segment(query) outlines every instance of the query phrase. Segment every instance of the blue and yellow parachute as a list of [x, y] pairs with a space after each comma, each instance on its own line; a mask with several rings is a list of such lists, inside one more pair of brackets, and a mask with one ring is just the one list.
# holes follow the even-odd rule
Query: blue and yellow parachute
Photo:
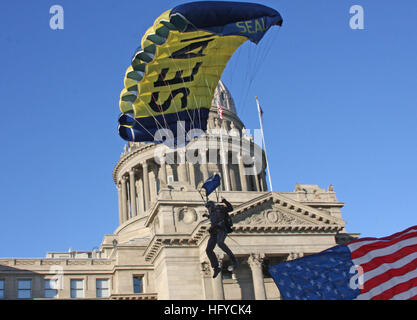
[[282, 18], [276, 10], [259, 4], [238, 2], [210, 1], [203, 1], [183, 4], [165, 12], [155, 20], [153, 26], [148, 29], [142, 39], [141, 46], [134, 55], [131, 64], [126, 71], [124, 79], [124, 87], [120, 96], [119, 106], [122, 113], [119, 118], [119, 135], [127, 141], [154, 141], [155, 133], [160, 129], [170, 129], [175, 139], [177, 135], [177, 122], [182, 120], [183, 130], [197, 129], [206, 130], [209, 111], [215, 88], [229, 59], [237, 48], [247, 40], [258, 43], [270, 27], [274, 25], [282, 26]]

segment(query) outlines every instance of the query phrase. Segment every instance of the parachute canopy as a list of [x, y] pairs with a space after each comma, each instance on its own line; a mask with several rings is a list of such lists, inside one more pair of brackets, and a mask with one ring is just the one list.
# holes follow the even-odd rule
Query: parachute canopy
[[206, 130], [209, 111], [215, 88], [229, 59], [237, 48], [248, 39], [257, 44], [272, 25], [282, 26], [282, 18], [276, 10], [259, 4], [236, 2], [212, 1], [202, 1], [183, 4], [165, 12], [155, 20], [153, 26], [148, 29], [142, 39], [141, 45], [134, 55], [131, 64], [126, 71], [124, 79], [124, 88], [120, 94], [119, 106], [122, 113], [119, 119], [119, 135], [127, 141], [145, 141], [154, 142], [156, 132], [160, 129], [171, 129], [173, 139], [177, 137], [180, 122], [181, 129], [187, 132], [192, 129]]

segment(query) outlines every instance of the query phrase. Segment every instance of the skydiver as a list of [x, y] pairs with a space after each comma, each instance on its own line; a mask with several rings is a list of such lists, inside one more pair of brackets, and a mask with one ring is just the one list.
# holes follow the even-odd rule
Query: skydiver
[[211, 266], [213, 269], [213, 278], [217, 277], [221, 270], [219, 266], [218, 260], [213, 250], [217, 244], [229, 257], [233, 264], [233, 268], [236, 269], [238, 266], [238, 262], [232, 251], [230, 249], [224, 242], [227, 235], [227, 233], [231, 232], [231, 227], [227, 220], [229, 212], [233, 211], [233, 206], [225, 199], [223, 197], [221, 202], [225, 204], [225, 206], [220, 204], [216, 205], [216, 203], [212, 201], [208, 201], [205, 205], [209, 212], [209, 214], [205, 214], [202, 216], [209, 218], [211, 225], [209, 229], [210, 237], [208, 241], [206, 249], [206, 253], [210, 261]]

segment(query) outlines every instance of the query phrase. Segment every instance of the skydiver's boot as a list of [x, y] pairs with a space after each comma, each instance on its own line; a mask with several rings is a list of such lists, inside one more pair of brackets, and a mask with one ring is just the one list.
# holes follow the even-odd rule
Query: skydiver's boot
[[219, 273], [221, 272], [221, 268], [217, 267], [215, 268], [214, 269], [213, 278], [216, 278]]

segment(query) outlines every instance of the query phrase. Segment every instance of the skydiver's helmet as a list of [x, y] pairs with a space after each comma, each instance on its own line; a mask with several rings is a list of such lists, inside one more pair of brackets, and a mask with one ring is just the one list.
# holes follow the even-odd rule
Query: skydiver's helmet
[[206, 208], [210, 211], [215, 208], [216, 204], [214, 201], [208, 201], [205, 205]]

